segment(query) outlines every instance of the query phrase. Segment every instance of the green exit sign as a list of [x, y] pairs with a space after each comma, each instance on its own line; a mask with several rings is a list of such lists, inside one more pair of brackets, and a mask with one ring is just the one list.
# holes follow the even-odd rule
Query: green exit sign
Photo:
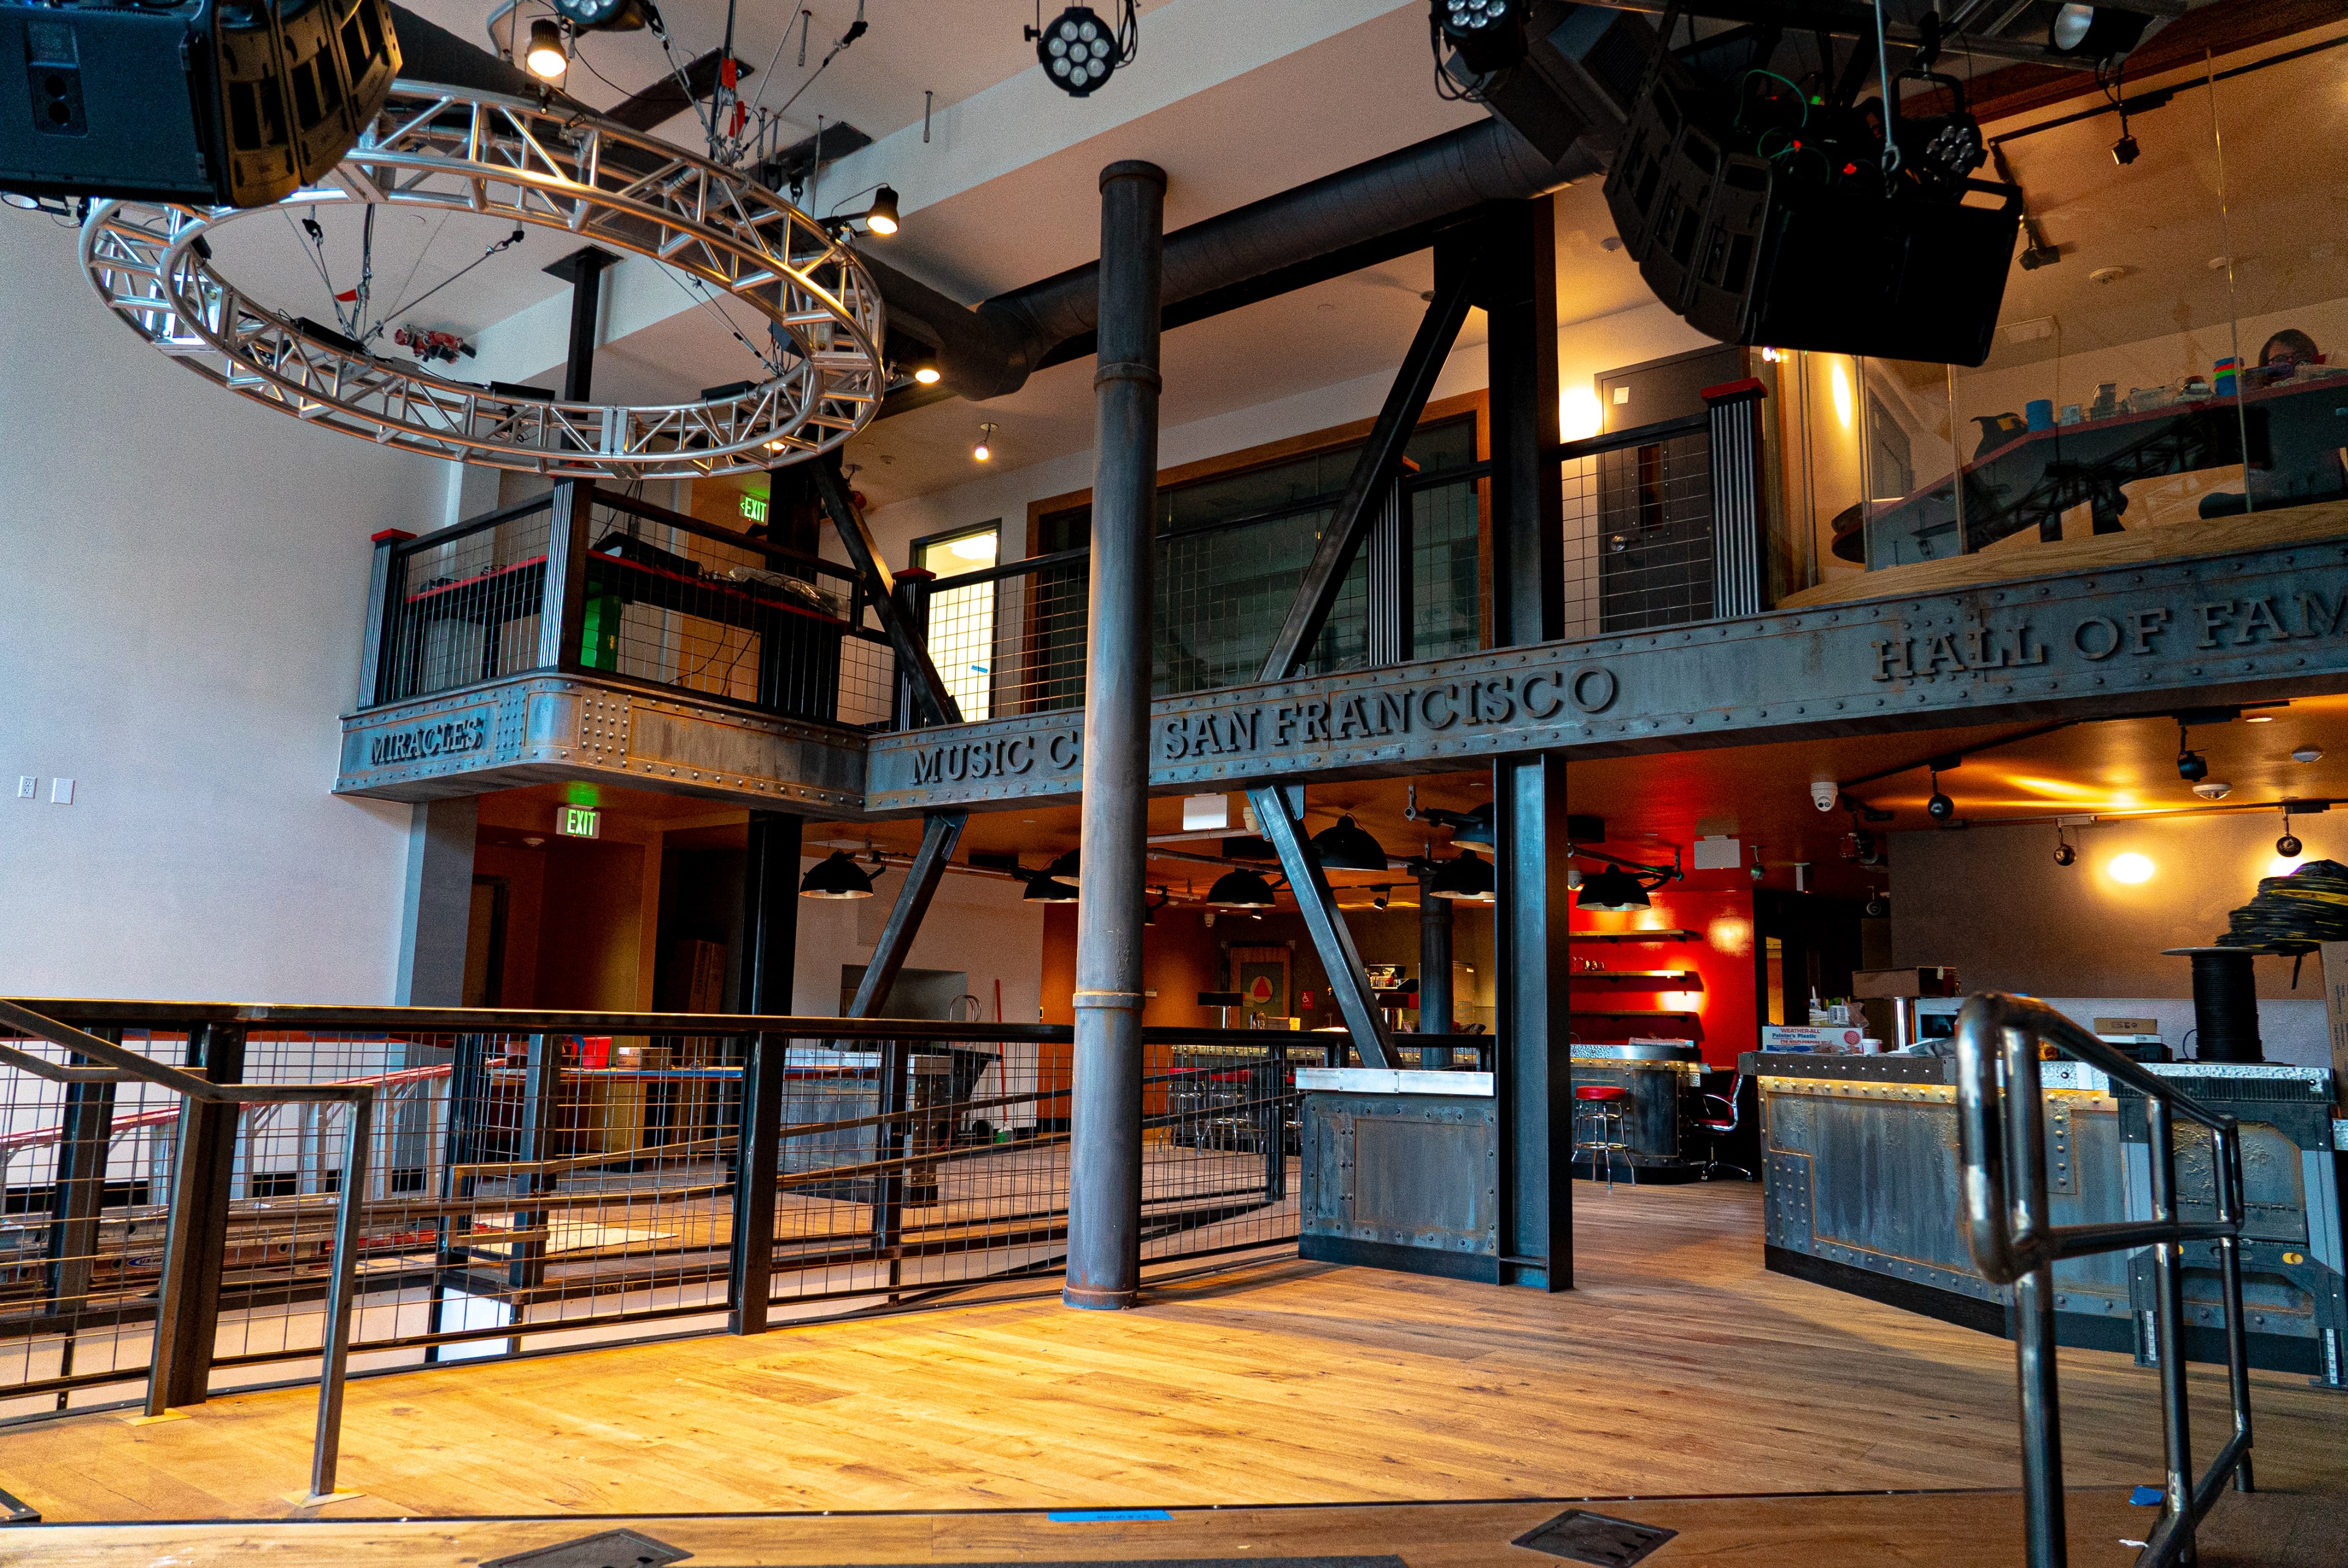
[[600, 810], [591, 807], [567, 804], [560, 808], [556, 828], [559, 836], [586, 839], [600, 838]]
[[740, 498], [739, 503], [741, 515], [750, 521], [762, 523], [767, 521], [768, 501], [767, 498], [745, 493]]

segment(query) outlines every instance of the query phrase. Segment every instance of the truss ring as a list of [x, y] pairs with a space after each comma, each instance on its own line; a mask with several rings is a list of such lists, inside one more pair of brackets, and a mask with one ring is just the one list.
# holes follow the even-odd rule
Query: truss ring
[[280, 206], [356, 202], [473, 212], [565, 232], [580, 242], [658, 260], [754, 308], [770, 322], [778, 374], [730, 394], [673, 406], [615, 405], [514, 394], [377, 358], [252, 301], [213, 268], [207, 233], [265, 209], [201, 209], [140, 201], [105, 201], [89, 212], [79, 242], [86, 273], [108, 307], [149, 343], [228, 389], [321, 426], [434, 457], [569, 478], [688, 478], [759, 470], [835, 449], [872, 418], [886, 386], [884, 310], [876, 286], [850, 249], [816, 220], [744, 175], [606, 120], [491, 92], [398, 80], [380, 113], [323, 186], [290, 195]]

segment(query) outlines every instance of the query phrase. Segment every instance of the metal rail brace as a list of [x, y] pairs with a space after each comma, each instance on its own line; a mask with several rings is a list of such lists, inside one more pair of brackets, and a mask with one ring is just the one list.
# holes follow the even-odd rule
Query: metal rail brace
[[[2214, 1112], [2042, 1003], [1996, 992], [1971, 996], [1959, 1014], [1955, 1040], [1961, 1174], [1968, 1247], [1977, 1266], [1991, 1282], [2013, 1285], [2028, 1564], [2033, 1568], [2063, 1568], [2067, 1561], [2062, 1476], [2054, 1265], [2058, 1260], [2148, 1247], [2153, 1253], [2157, 1295], [2155, 1335], [2166, 1452], [2165, 1511], [2137, 1563], [2140, 1568], [2193, 1563], [2195, 1530], [2230, 1475], [2240, 1491], [2252, 1491], [2251, 1435], [2240, 1254], [2244, 1207], [2240, 1135], [2236, 1119]], [[2151, 1220], [2057, 1227], [2049, 1224], [2046, 1141], [2039, 1047], [2043, 1040], [2146, 1098], [2151, 1155]], [[2199, 1480], [2191, 1477], [2186, 1358], [2181, 1346], [2183, 1243], [2213, 1241], [2219, 1258], [2233, 1433]], [[2173, 1127], [2178, 1115], [2208, 1128], [2212, 1140], [2216, 1220], [2188, 1222], [2179, 1217]]]

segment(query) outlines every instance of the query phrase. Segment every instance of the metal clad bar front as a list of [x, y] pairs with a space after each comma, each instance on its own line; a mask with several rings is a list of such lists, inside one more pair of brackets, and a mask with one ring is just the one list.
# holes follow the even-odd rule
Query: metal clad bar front
[[1266, 788], [1248, 791], [1262, 831], [1277, 853], [1354, 1044], [1365, 1067], [1384, 1068], [1395, 1065], [1391, 1034], [1373, 995], [1365, 968], [1318, 861], [1302, 832], [1303, 789]]
[[1094, 492], [1084, 723], [1079, 892], [1065, 1303], [1082, 1309], [1118, 1309], [1134, 1305], [1138, 1293], [1141, 1193], [1145, 882], [1159, 433], [1160, 315], [1166, 175], [1153, 164], [1124, 160], [1103, 170]]
[[1371, 523], [1390, 497], [1407, 446], [1468, 313], [1476, 284], [1469, 268], [1462, 265], [1442, 277], [1356, 462], [1264, 664], [1262, 680], [1288, 679], [1301, 667], [1334, 604]]

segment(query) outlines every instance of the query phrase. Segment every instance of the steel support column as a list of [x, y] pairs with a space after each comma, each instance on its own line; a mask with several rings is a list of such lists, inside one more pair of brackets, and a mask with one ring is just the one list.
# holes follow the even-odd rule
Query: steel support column
[[1571, 1288], [1571, 1127], [1568, 930], [1566, 762], [1560, 753], [1507, 758], [1495, 766], [1497, 903], [1495, 906], [1498, 1062], [1495, 1076], [1500, 1151], [1498, 1282], [1553, 1291]]
[[[561, 483], [551, 520], [545, 579], [548, 600], [541, 607], [539, 665], [575, 672], [590, 666], [584, 645], [586, 569], [594, 487], [592, 480], [574, 480]], [[600, 329], [600, 289], [602, 272], [619, 261], [619, 257], [590, 244], [542, 269], [572, 285], [562, 394], [565, 401], [581, 402], [591, 397], [594, 355]]]
[[1475, 302], [1486, 307], [1489, 324], [1493, 646], [1509, 646], [1553, 640], [1563, 635], [1563, 519], [1558, 447], [1560, 439], [1556, 334], [1554, 238], [1551, 200], [1548, 197], [1507, 205], [1481, 226], [1484, 243], [1471, 263], [1437, 249], [1438, 277], [1450, 266], [1473, 273]]
[[1138, 1290], [1142, 1126], [1145, 883], [1159, 404], [1162, 383], [1159, 369], [1165, 173], [1146, 161], [1120, 161], [1103, 170], [1096, 441], [1084, 739], [1079, 926], [1075, 1013], [1068, 1237], [1064, 1302], [1083, 1309], [1116, 1309], [1134, 1305]]
[[[1452, 899], [1435, 897], [1430, 891], [1438, 872], [1431, 864], [1418, 872], [1420, 922], [1419, 1032], [1424, 1035], [1449, 1034], [1455, 1026], [1452, 963], [1454, 914]], [[1422, 1047], [1419, 1067], [1427, 1069], [1448, 1068], [1452, 1064], [1451, 1047]]]
[[1252, 789], [1249, 793], [1262, 834], [1275, 849], [1356, 1050], [1366, 1067], [1386, 1068], [1394, 1065], [1391, 1035], [1373, 995], [1365, 970], [1318, 861], [1302, 830], [1303, 787]]
[[[149, 1416], [205, 1401], [217, 1333], [219, 1305], [240, 1105], [182, 1100], [175, 1174], [146, 1411]], [[239, 1082], [243, 1075], [245, 1034], [239, 1025], [208, 1024], [191, 1031], [187, 1067], [214, 1082]]]
[[804, 820], [795, 814], [752, 810], [749, 818], [743, 889], [741, 953], [735, 989], [736, 1011], [750, 1014], [785, 1014], [792, 1012]]

